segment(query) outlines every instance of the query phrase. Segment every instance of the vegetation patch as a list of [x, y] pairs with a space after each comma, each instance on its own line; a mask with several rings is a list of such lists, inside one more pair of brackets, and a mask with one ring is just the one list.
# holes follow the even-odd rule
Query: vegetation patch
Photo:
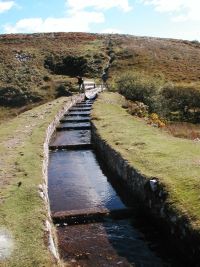
[[[93, 78], [100, 77], [102, 72], [102, 67], [107, 60], [107, 56], [105, 50], [104, 38], [94, 34], [80, 33], [42, 33], [40, 34], [19, 34], [1, 35], [0, 40], [0, 108], [4, 107], [8, 107], [10, 112], [6, 112], [7, 117], [12, 112], [12, 115], [21, 113], [20, 108], [25, 107], [31, 108], [33, 103], [42, 103], [50, 101], [61, 95], [66, 95], [65, 92], [57, 92], [57, 88], [61, 85], [64, 85], [67, 91], [74, 89], [74, 83], [77, 75], [82, 75]], [[71, 87], [69, 83], [73, 83]]]
[[0, 199], [0, 226], [8, 232], [13, 244], [13, 251], [10, 256], [2, 262], [3, 266], [16, 267], [27, 266], [25, 267], [40, 266], [54, 266], [53, 260], [47, 247], [47, 237], [45, 233], [45, 221], [47, 218], [47, 211], [44, 202], [39, 195], [39, 185], [43, 183], [42, 165], [43, 161], [43, 144], [45, 139], [47, 127], [52, 121], [59, 110], [65, 105], [69, 98], [61, 98], [25, 112], [1, 126], [0, 135], [0, 160], [1, 164], [0, 181], [1, 188]]
[[19, 107], [32, 103], [41, 101], [41, 97], [35, 93], [36, 94], [30, 94], [30, 92], [21, 90], [16, 88], [10, 87], [3, 87], [5, 88], [0, 88], [0, 104], [1, 106], [10, 107]]
[[200, 86], [189, 84], [178, 84], [168, 83], [161, 79], [157, 79], [152, 77], [146, 76], [144, 74], [136, 72], [129, 72], [120, 76], [117, 82], [117, 90], [128, 99], [134, 101], [140, 101], [147, 105], [150, 113], [155, 111], [169, 120], [187, 121], [196, 123], [199, 122], [200, 114]]
[[159, 77], [175, 83], [183, 82], [188, 83], [199, 83], [200, 81], [199, 69], [200, 49], [200, 44], [188, 41], [172, 39], [162, 38], [141, 37], [128, 35], [121, 35], [118, 34], [114, 35], [109, 35], [113, 45], [112, 49], [115, 54], [115, 60], [110, 70], [110, 77], [117, 77], [128, 70], [131, 71], [138, 71], [148, 76]]
[[63, 75], [75, 76], [80, 75], [85, 75], [88, 70], [88, 64], [87, 59], [82, 56], [75, 56], [67, 55], [69, 56], [62, 57], [57, 60], [59, 62], [55, 62], [55, 60], [52, 56], [45, 59], [44, 64], [45, 68], [47, 68], [51, 70], [54, 74]]
[[188, 219], [194, 229], [200, 230], [200, 210], [199, 197], [200, 193], [199, 184], [200, 162], [200, 143], [195, 141], [181, 139], [173, 137], [166, 133], [159, 130], [159, 129], [148, 126], [144, 121], [129, 114], [121, 107], [124, 102], [124, 97], [118, 94], [112, 93], [103, 93], [94, 104], [93, 113], [93, 122], [97, 128], [100, 135], [108, 144], [118, 152], [140, 173], [151, 179], [155, 176], [164, 186], [168, 193], [168, 203], [180, 215], [185, 215]]
[[200, 141], [200, 124], [196, 124], [181, 122], [175, 122], [171, 123], [167, 123], [165, 128], [163, 129], [172, 135], [176, 137], [183, 138], [185, 138], [193, 140]]
[[157, 100], [159, 92], [160, 89], [163, 83], [163, 81], [150, 77], [144, 75], [136, 72], [134, 73], [129, 72], [125, 74], [124, 74], [118, 79], [117, 83], [117, 87], [118, 91], [128, 99], [142, 102], [147, 105], [148, 105], [150, 113], [156, 109]]
[[[163, 109], [164, 109], [167, 116], [172, 119], [195, 122], [200, 122], [200, 86], [194, 86], [190, 84], [181, 84], [177, 85], [171, 84], [167, 84], [162, 88], [161, 95], [161, 101]], [[175, 116], [178, 115], [177, 117]]]

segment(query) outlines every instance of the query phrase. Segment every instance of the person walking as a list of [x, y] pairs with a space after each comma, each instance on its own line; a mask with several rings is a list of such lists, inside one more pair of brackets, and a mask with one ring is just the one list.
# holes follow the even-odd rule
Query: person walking
[[107, 88], [107, 84], [108, 74], [105, 72], [103, 72], [101, 79], [102, 77], [102, 91], [104, 87]]
[[78, 76], [77, 79], [78, 79], [77, 83], [78, 82], [79, 89], [79, 93], [84, 92], [84, 81], [82, 77]]

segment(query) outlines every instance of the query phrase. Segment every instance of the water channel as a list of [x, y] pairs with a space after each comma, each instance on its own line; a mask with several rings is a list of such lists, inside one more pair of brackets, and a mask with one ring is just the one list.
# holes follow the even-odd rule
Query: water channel
[[64, 262], [70, 263], [70, 266], [89, 266], [93, 267], [114, 266], [158, 267], [165, 266], [183, 266], [173, 262], [170, 258], [163, 257], [157, 248], [160, 246], [156, 241], [148, 240], [142, 231], [133, 225], [148, 225], [147, 221], [140, 224], [134, 213], [134, 203], [128, 192], [124, 190], [123, 185], [105, 170], [92, 148], [91, 137], [90, 113], [92, 106], [92, 100], [86, 100], [73, 106], [61, 120], [59, 125], [49, 145], [50, 151], [49, 156], [48, 181], [50, 205], [53, 221], [56, 224], [60, 255]]

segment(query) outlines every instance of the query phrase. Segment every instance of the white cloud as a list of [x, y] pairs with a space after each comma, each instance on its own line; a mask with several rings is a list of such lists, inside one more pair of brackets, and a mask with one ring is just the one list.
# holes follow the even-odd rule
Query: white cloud
[[114, 33], [122, 33], [122, 31], [118, 29], [114, 28], [107, 28], [103, 30], [100, 32], [105, 33], [111, 33], [109, 34]]
[[66, 4], [70, 9], [71, 12], [75, 12], [81, 10], [83, 10], [87, 8], [93, 8], [97, 10], [107, 10], [113, 8], [117, 8], [121, 9], [126, 12], [130, 11], [132, 9], [129, 5], [129, 1], [127, 0], [67, 0], [66, 3]]
[[15, 4], [15, 2], [13, 1], [5, 1], [7, 2], [0, 1], [0, 13], [6, 12], [7, 11], [11, 9]]
[[89, 25], [92, 23], [103, 23], [105, 19], [103, 13], [97, 12], [87, 12], [83, 11], [81, 12], [77, 12], [74, 16], [65, 18], [48, 18], [44, 20], [40, 18], [32, 18], [22, 19], [18, 21], [15, 25], [5, 25], [4, 27], [5, 33], [11, 33], [44, 32], [63, 32], [72, 31], [76, 32], [83, 31], [89, 31]]
[[118, 8], [126, 13], [132, 9], [129, 5], [129, 0], [70, 0], [66, 0], [66, 16], [61, 18], [52, 18], [50, 17], [45, 19], [39, 18], [25, 18], [17, 21], [15, 25], [9, 24], [4, 25], [4, 32], [8, 33], [47, 32], [55, 32], [64, 31], [62, 32], [73, 31], [75, 32], [80, 31], [90, 31], [90, 25], [96, 23], [101, 23], [105, 22], [105, 17], [103, 11], [114, 8]]
[[170, 12], [173, 16], [173, 20], [175, 21], [194, 20], [200, 20], [199, 12], [200, 8], [200, 1], [198, 0], [141, 0], [141, 2], [147, 5], [151, 5], [154, 6], [156, 11], [161, 12]]
[[171, 12], [180, 10], [181, 5], [182, 7], [182, 2], [185, 0], [142, 0], [143, 3], [147, 5], [151, 5], [155, 6], [156, 11], [163, 12]]

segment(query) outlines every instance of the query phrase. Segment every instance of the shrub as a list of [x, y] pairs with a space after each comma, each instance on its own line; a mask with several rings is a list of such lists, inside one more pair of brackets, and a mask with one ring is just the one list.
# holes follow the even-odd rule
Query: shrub
[[149, 106], [150, 111], [152, 111], [156, 109], [157, 102], [157, 98], [159, 94], [160, 86], [161, 88], [162, 81], [154, 78], [144, 76], [143, 74], [133, 73], [127, 73], [123, 75], [122, 75], [117, 82], [117, 86], [119, 93], [120, 93], [126, 97], [127, 99], [135, 101], [143, 102], [144, 104]]
[[134, 115], [140, 117], [146, 117], [148, 114], [148, 106], [141, 102], [135, 101], [136, 102], [128, 101], [127, 104], [128, 112], [132, 115]]
[[141, 74], [135, 73], [127, 73], [122, 75], [117, 82], [117, 87], [118, 91], [128, 99], [133, 101], [137, 101], [142, 102], [149, 107], [149, 112], [155, 112], [162, 116], [166, 117], [171, 120], [181, 120], [195, 122], [200, 122], [200, 86], [195, 86], [191, 84], [180, 84], [176, 85], [172, 83], [163, 83], [164, 79], [158, 78], [148, 77]]
[[192, 85], [182, 85], [166, 84], [162, 89], [160, 93], [161, 97], [161, 101], [163, 102], [163, 110], [165, 110], [166, 115], [170, 116], [170, 115], [175, 113], [176, 112], [178, 113], [181, 119], [192, 121], [198, 121], [200, 109], [200, 88], [195, 87]]
[[149, 119], [148, 124], [150, 124], [159, 128], [162, 128], [166, 126], [166, 121], [159, 117], [160, 116], [156, 113], [152, 113], [149, 115]]
[[46, 83], [47, 82], [51, 80], [52, 79], [48, 76], [44, 76], [43, 79]]
[[3, 87], [5, 88], [0, 88], [0, 105], [4, 106], [19, 107], [27, 104], [30, 103], [38, 102], [42, 100], [40, 96], [38, 94], [34, 93], [35, 94], [25, 91], [21, 90], [17, 88], [11, 87]]
[[198, 40], [194, 40], [190, 42], [193, 44], [199, 45], [200, 43]]
[[67, 75], [72, 76], [83, 75], [87, 72], [88, 68], [88, 64], [87, 59], [82, 56], [77, 57], [75, 56], [67, 55], [69, 56], [62, 57], [58, 59], [53, 58], [55, 57], [48, 56], [44, 61], [44, 66], [49, 69], [54, 73], [60, 75]]
[[47, 56], [44, 60], [44, 67], [54, 72], [55, 68], [55, 64], [53, 56]]
[[63, 58], [63, 64], [65, 69], [64, 73], [65, 72], [70, 75], [83, 75], [87, 70], [87, 59], [81, 56], [80, 57], [70, 56], [66, 56], [68, 57]]
[[56, 89], [57, 95], [56, 93], [56, 97], [66, 96], [70, 96], [73, 94], [64, 86], [66, 85], [60, 84]]

